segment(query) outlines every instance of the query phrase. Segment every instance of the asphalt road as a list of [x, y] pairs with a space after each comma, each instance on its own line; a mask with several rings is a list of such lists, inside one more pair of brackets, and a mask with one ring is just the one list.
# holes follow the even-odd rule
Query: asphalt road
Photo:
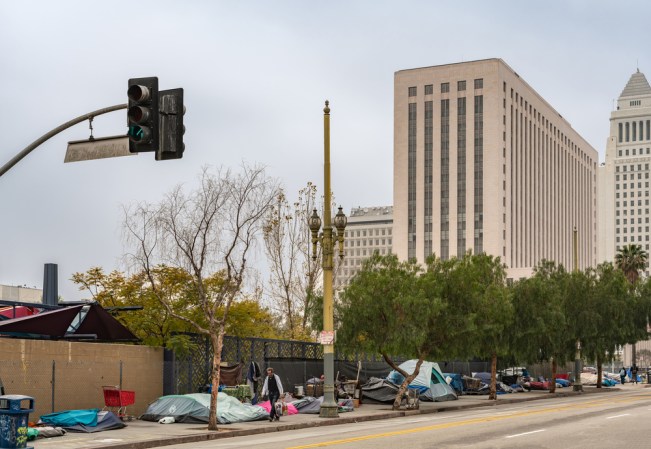
[[168, 446], [175, 449], [206, 448], [234, 449], [258, 447], [268, 449], [303, 449], [324, 447], [337, 449], [422, 448], [532, 449], [581, 448], [591, 449], [633, 447], [646, 448], [651, 446], [651, 389], [640, 389], [636, 388], [601, 396], [590, 395], [559, 398], [551, 403], [547, 401], [535, 401], [496, 408], [492, 407], [384, 420], [225, 439], [208, 442]]

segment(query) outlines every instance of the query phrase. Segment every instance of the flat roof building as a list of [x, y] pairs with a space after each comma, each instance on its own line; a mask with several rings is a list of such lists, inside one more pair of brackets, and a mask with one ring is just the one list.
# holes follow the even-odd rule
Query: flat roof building
[[401, 259], [414, 258], [422, 262], [432, 253], [445, 259], [470, 251], [498, 256], [507, 265], [509, 278], [527, 277], [542, 259], [553, 260], [571, 269], [573, 264], [573, 228], [577, 228], [579, 269], [595, 265], [597, 237], [596, 175], [598, 154], [558, 112], [501, 59], [482, 60], [397, 71], [394, 76], [394, 193], [393, 250]]
[[352, 208], [346, 227], [344, 244], [345, 256], [339, 266], [339, 270], [336, 277], [336, 289], [344, 288], [356, 273], [361, 269], [364, 260], [371, 256], [376, 251], [382, 255], [391, 254], [392, 248], [393, 206], [381, 206], [379, 207], [364, 207]]

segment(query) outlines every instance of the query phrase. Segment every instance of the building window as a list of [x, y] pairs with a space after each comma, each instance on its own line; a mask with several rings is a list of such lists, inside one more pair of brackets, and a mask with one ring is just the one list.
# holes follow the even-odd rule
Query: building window
[[411, 97], [415, 97], [417, 94], [417, 88], [415, 87], [409, 87], [408, 92], [408, 96]]
[[425, 85], [425, 95], [432, 95], [433, 93], [433, 85], [429, 84], [431, 85]]
[[475, 89], [479, 89], [483, 88], [483, 79], [475, 79], [474, 82], [474, 87]]
[[441, 93], [448, 93], [449, 91], [449, 83], [447, 82], [445, 83], [441, 83]]
[[457, 84], [457, 90], [460, 91], [465, 91], [466, 89], [466, 82], [465, 80], [463, 81], [458, 81]]

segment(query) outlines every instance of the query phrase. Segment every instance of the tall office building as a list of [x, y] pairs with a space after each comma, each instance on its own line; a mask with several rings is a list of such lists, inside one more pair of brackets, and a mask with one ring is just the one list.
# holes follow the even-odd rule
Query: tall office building
[[[632, 75], [618, 99], [616, 110], [612, 111], [610, 119], [610, 134], [607, 142], [605, 163], [599, 167], [598, 173], [599, 209], [599, 238], [598, 261], [613, 261], [618, 248], [631, 244], [638, 244], [649, 253], [649, 218], [649, 181], [651, 154], [651, 87], [643, 73], [638, 71]], [[646, 275], [650, 274], [647, 267]]]
[[388, 206], [380, 207], [361, 207], [352, 209], [348, 221], [345, 232], [345, 256], [339, 267], [336, 278], [336, 289], [342, 288], [347, 285], [354, 275], [361, 269], [363, 262], [375, 252], [384, 255], [392, 253], [392, 241], [393, 207]]
[[416, 258], [422, 262], [432, 253], [444, 259], [462, 255], [468, 250], [499, 256], [509, 269], [508, 277], [518, 278], [530, 275], [533, 267], [542, 259], [554, 260], [570, 269], [573, 265], [573, 227], [577, 228], [579, 269], [596, 263], [596, 176], [598, 153], [571, 126], [566, 120], [500, 58], [397, 71], [394, 77], [394, 221], [393, 250], [401, 258]]

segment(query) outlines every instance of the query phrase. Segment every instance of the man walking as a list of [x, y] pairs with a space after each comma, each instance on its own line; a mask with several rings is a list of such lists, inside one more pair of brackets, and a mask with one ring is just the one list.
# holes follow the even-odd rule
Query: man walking
[[265, 379], [262, 391], [262, 396], [268, 395], [270, 403], [270, 414], [269, 421], [279, 421], [280, 417], [277, 413], [275, 408], [275, 404], [283, 393], [281, 381], [278, 375], [274, 374], [274, 369], [269, 367], [266, 371], [268, 376]]

